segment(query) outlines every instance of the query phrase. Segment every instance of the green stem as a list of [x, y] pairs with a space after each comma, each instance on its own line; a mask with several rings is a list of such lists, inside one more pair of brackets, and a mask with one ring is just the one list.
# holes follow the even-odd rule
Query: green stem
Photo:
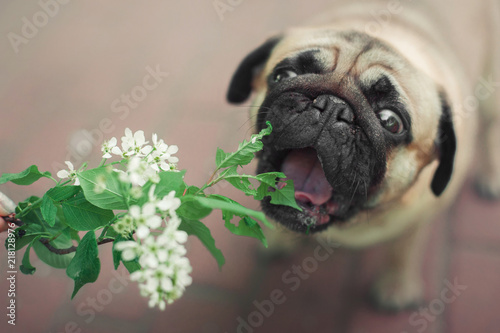
[[67, 184], [72, 182], [73, 180], [70, 179], [62, 183], [59, 183], [63, 180], [59, 181], [60, 182], [56, 185], [61, 186], [65, 186]]
[[52, 180], [53, 180], [57, 185], [59, 181], [54, 178], [51, 176], [46, 176], [46, 178], [48, 178]]
[[[218, 175], [218, 176], [215, 180], [213, 179], [217, 173], [220, 169], [221, 168], [217, 168], [212, 174], [208, 180], [195, 194], [196, 195], [205, 190], [205, 189], [214, 185], [220, 181], [224, 179], [225, 175], [223, 171], [221, 174]], [[224, 170], [224, 171], [228, 171], [226, 170], [228, 169]]]
[[100, 235], [97, 239], [97, 241], [99, 241], [103, 239], [105, 234], [106, 234], [106, 233], [110, 226], [108, 225], [109, 226], [105, 226], [102, 231]]
[[48, 240], [48, 242], [51, 242], [59, 237], [62, 233], [62, 231], [60, 231], [60, 232], [54, 235], [50, 235], [53, 237], [48, 238], [44, 238]]
[[43, 198], [44, 197], [40, 198], [36, 201], [29, 205], [24, 209], [17, 214], [17, 215], [22, 216], [26, 215], [24, 214], [30, 211], [37, 205], [42, 202]]

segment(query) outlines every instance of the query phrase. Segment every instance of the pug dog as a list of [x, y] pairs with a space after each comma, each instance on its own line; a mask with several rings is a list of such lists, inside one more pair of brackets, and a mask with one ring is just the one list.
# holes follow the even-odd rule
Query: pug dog
[[[270, 121], [274, 132], [264, 140], [264, 147], [259, 157], [257, 172], [280, 171], [294, 181], [296, 201], [302, 210], [272, 204], [265, 198], [260, 205], [268, 217], [294, 232], [322, 237], [348, 247], [361, 248], [385, 242], [389, 250], [387, 265], [373, 285], [372, 294], [376, 304], [384, 309], [401, 310], [419, 303], [422, 299], [423, 289], [420, 268], [429, 221], [451, 204], [466, 179], [473, 157], [479, 157], [476, 184], [480, 194], [489, 198], [498, 198], [500, 194], [500, 89], [500, 6], [498, 1], [447, 1], [433, 2], [396, 0], [349, 4], [344, 1], [336, 1], [333, 12], [325, 14], [305, 27], [291, 28], [270, 38], [245, 57], [236, 70], [229, 85], [227, 100], [232, 103], [243, 103], [254, 93], [251, 115], [258, 132]], [[285, 237], [279, 236], [274, 242], [285, 244]]]

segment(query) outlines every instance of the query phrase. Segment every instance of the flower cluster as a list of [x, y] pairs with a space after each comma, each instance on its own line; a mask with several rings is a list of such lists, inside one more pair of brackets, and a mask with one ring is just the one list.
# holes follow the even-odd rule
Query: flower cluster
[[[129, 231], [135, 229], [138, 241], [123, 241], [116, 244], [115, 249], [122, 252], [122, 259], [127, 262], [138, 258], [141, 269], [131, 274], [131, 280], [139, 282], [139, 287], [142, 295], [150, 298], [149, 307], [157, 306], [162, 310], [166, 307], [166, 302], [171, 303], [182, 295], [186, 287], [193, 281], [189, 275], [192, 269], [189, 261], [185, 256], [186, 250], [183, 244], [187, 241], [187, 233], [178, 229], [180, 221], [175, 212], [180, 205], [180, 201], [173, 192], [159, 200], [152, 195], [154, 189], [150, 194], [149, 201], [141, 207], [137, 206], [132, 206], [129, 211], [114, 227], [118, 232]], [[163, 215], [163, 220], [158, 214]]]
[[141, 269], [131, 274], [131, 280], [139, 282], [139, 287], [141, 295], [150, 299], [149, 304], [150, 308], [156, 306], [163, 310], [167, 303], [171, 303], [182, 295], [186, 287], [192, 283], [192, 279], [189, 275], [192, 269], [189, 261], [185, 256], [186, 250], [183, 244], [186, 242], [188, 236], [186, 232], [178, 230], [180, 219], [175, 215], [165, 220], [166, 227], [157, 234], [150, 232], [140, 238], [138, 233], [139, 241], [125, 241], [117, 243], [115, 247], [118, 251], [122, 251], [122, 256], [123, 260], [128, 261], [138, 258]]
[[[128, 161], [127, 166], [127, 171], [117, 170], [120, 174], [121, 180], [125, 182], [130, 183], [134, 186], [142, 186], [149, 180], [156, 184], [159, 180], [157, 173], [161, 171], [177, 171], [177, 164], [179, 160], [174, 154], [178, 152], [178, 147], [175, 145], [167, 145], [162, 139], [158, 140], [157, 134], [152, 134], [152, 145], [149, 145], [145, 138], [144, 131], [140, 130], [133, 133], [129, 128], [125, 128], [125, 135], [121, 139], [121, 148], [117, 146], [118, 140], [114, 136], [109, 140], [104, 142], [101, 147], [102, 155], [104, 159], [112, 158], [113, 154], [119, 156]], [[77, 177], [77, 172], [70, 161], [66, 161], [69, 170], [61, 170], [56, 174], [60, 178], [68, 178], [72, 181], [75, 181], [75, 185], [79, 185], [79, 181]]]
[[177, 145], [167, 145], [162, 139], [158, 140], [157, 135], [152, 134], [152, 145], [145, 139], [144, 132], [140, 130], [134, 133], [127, 127], [125, 134], [121, 139], [121, 148], [117, 146], [117, 139], [113, 137], [108, 141], [104, 142], [101, 149], [103, 153], [103, 158], [110, 158], [114, 154], [128, 161], [126, 172], [120, 171], [120, 177], [122, 181], [133, 184], [131, 186], [142, 186], [148, 181], [155, 183], [159, 182], [158, 172], [162, 171], [177, 171], [177, 166], [178, 158], [173, 156], [178, 150]]
[[149, 303], [150, 307], [157, 306], [161, 309], [181, 296], [187, 286], [191, 284], [191, 266], [189, 261], [185, 256], [186, 250], [183, 244], [187, 241], [187, 233], [178, 229], [181, 221], [175, 212], [181, 203], [174, 190], [160, 199], [155, 196], [156, 183], [160, 180], [159, 175], [160, 171], [169, 171], [176, 170], [177, 157], [173, 156], [178, 150], [177, 146], [173, 145], [168, 146], [153, 133], [151, 146], [146, 142], [143, 130], [132, 133], [131, 129], [125, 129], [125, 135], [121, 139], [121, 147], [118, 147], [116, 138], [111, 139], [102, 145], [103, 158], [110, 158], [113, 154], [121, 157], [126, 163], [126, 170], [113, 169], [119, 173], [119, 180], [131, 187], [131, 195], [137, 192], [136, 198], [141, 197], [143, 192], [142, 187], [149, 181], [153, 183], [148, 193], [147, 202], [141, 205], [132, 205], [126, 214], [113, 225], [114, 230], [124, 236], [128, 236], [135, 232], [138, 241], [130, 240], [116, 243], [115, 249], [122, 252], [122, 260], [127, 261], [138, 259], [141, 269], [131, 274], [131, 280], [137, 281], [142, 295], [150, 299]]
[[[179, 150], [175, 145], [168, 145], [155, 134], [152, 135], [151, 145], [145, 138], [143, 130], [134, 132], [127, 128], [124, 135], [121, 139], [121, 147], [117, 146], [118, 140], [114, 137], [102, 144], [103, 163], [114, 155], [120, 157], [123, 161], [110, 163], [107, 168], [118, 173], [124, 189], [129, 189], [130, 196], [135, 199], [139, 199], [145, 195], [143, 186], [149, 182], [153, 183], [148, 192], [146, 202], [140, 205], [135, 204], [130, 206], [128, 210], [113, 226], [114, 230], [126, 238], [135, 233], [137, 240], [120, 241], [115, 244], [115, 250], [120, 251], [124, 261], [138, 260], [141, 268], [130, 275], [131, 280], [137, 281], [142, 295], [149, 298], [149, 305], [164, 309], [167, 303], [171, 303], [182, 295], [186, 287], [190, 285], [192, 281], [190, 276], [191, 268], [189, 260], [185, 257], [186, 251], [184, 244], [187, 240], [187, 233], [178, 229], [181, 221], [176, 212], [182, 202], [176, 196], [176, 192], [172, 191], [161, 198], [157, 198], [155, 194], [156, 185], [160, 180], [160, 172], [165, 171], [177, 171], [178, 158], [173, 155]], [[68, 178], [79, 186], [78, 173], [82, 170], [75, 170], [71, 162], [66, 161], [69, 170], [61, 170], [56, 174], [61, 178]], [[106, 188], [106, 177], [96, 177], [95, 193], [102, 193]], [[123, 166], [117, 169], [112, 166]]]
[[133, 133], [129, 128], [125, 128], [125, 135], [121, 139], [121, 148], [117, 146], [117, 139], [114, 137], [103, 143], [101, 150], [103, 153], [103, 158], [112, 158], [112, 153], [125, 159], [135, 156], [140, 158], [144, 158], [147, 162], [154, 170], [159, 171], [161, 169], [165, 171], [176, 169], [176, 165], [178, 161], [178, 157], [172, 156], [178, 151], [178, 147], [175, 145], [167, 145], [162, 139], [158, 140], [157, 134], [152, 134], [152, 145], [149, 145], [145, 138], [144, 132], [140, 130]]

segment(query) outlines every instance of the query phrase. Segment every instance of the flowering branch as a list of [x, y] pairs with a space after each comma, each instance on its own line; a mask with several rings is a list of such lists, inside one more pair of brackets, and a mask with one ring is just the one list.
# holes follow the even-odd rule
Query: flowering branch
[[[217, 150], [215, 171], [207, 183], [200, 188], [184, 183], [184, 172], [177, 169], [178, 158], [174, 156], [178, 150], [177, 146], [167, 144], [153, 133], [151, 143], [146, 140], [143, 131], [126, 130], [119, 147], [116, 137], [104, 142], [101, 148], [103, 159], [97, 168], [88, 168], [86, 163], [79, 167], [66, 160], [67, 170], [57, 171], [57, 176], [63, 179], [41, 197], [31, 196], [17, 205], [16, 212], [2, 219], [18, 226], [6, 241], [7, 251], [16, 251], [27, 246], [20, 269], [24, 274], [33, 274], [37, 269], [30, 264], [30, 252], [32, 248], [41, 261], [56, 268], [65, 268], [67, 275], [75, 281], [72, 299], [81, 287], [96, 280], [100, 272], [99, 245], [113, 243], [111, 250], [115, 269], [122, 263], [130, 273], [130, 279], [138, 282], [141, 295], [149, 298], [149, 305], [164, 309], [166, 305], [181, 297], [192, 281], [190, 274], [192, 269], [184, 246], [189, 235], [195, 235], [214, 257], [220, 267], [226, 262], [221, 251], [217, 248], [209, 229], [200, 221], [216, 209], [220, 209], [227, 229], [234, 234], [257, 238], [267, 247], [266, 239], [257, 220], [269, 226], [264, 213], [251, 210], [224, 196], [215, 194], [208, 195], [203, 191], [221, 180], [225, 180], [246, 194], [260, 201], [265, 196], [271, 196], [271, 203], [298, 208], [294, 199], [292, 182], [287, 180], [285, 186], [277, 185], [286, 177], [281, 172], [273, 172], [252, 176], [238, 174], [238, 167], [249, 164], [257, 152], [262, 149], [262, 137], [269, 134], [272, 129], [270, 123], [267, 128], [240, 144], [237, 151], [232, 153]], [[0, 185], [9, 181], [19, 185], [29, 185], [43, 177], [53, 179], [49, 172], [42, 172], [34, 165], [17, 174], [3, 174], [0, 178]], [[107, 162], [112, 157], [119, 157], [119, 161]], [[240, 219], [238, 224], [232, 224], [235, 217]], [[100, 230], [101, 234], [97, 239], [95, 233]], [[80, 232], [86, 232], [80, 240]]]

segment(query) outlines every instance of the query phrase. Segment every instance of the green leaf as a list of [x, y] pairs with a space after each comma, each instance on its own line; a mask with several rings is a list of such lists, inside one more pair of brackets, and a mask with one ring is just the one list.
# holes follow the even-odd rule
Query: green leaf
[[62, 207], [66, 223], [72, 228], [76, 230], [82, 231], [95, 230], [108, 224], [114, 217], [113, 211], [99, 208], [88, 202], [82, 193], [80, 193], [75, 197], [63, 202]]
[[10, 181], [18, 185], [29, 185], [35, 182], [39, 179], [43, 177], [51, 178], [51, 172], [43, 172], [43, 173], [39, 171], [37, 165], [32, 165], [25, 170], [19, 173], [3, 173], [0, 179], [0, 185]]
[[46, 195], [51, 198], [54, 202], [60, 202], [64, 200], [66, 200], [73, 197], [81, 191], [81, 187], [79, 186], [70, 186], [66, 185], [68, 186], [57, 186], [47, 191]]
[[98, 256], [98, 247], [94, 232], [89, 230], [85, 235], [77, 248], [75, 256], [68, 266], [66, 270], [67, 275], [75, 281], [75, 286], [71, 298], [72, 300], [76, 294], [84, 284], [95, 282], [99, 276], [100, 270], [100, 262]]
[[136, 271], [141, 269], [141, 267], [139, 263], [137, 258], [131, 261], [123, 261], [121, 255], [121, 251], [117, 251], [115, 248], [115, 245], [120, 242], [124, 241], [133, 240], [132, 236], [131, 238], [126, 238], [120, 235], [118, 235], [113, 243], [112, 250], [113, 261], [115, 270], [118, 269], [120, 262], [123, 262], [124, 265], [129, 272], [130, 273], [132, 273]]
[[128, 271], [130, 274], [136, 271], [141, 269], [141, 267], [139, 263], [138, 264], [138, 259], [136, 259], [132, 261], [122, 261], [125, 267]]
[[[47, 249], [45, 245], [38, 241], [32, 242], [32, 245], [34, 250], [39, 259], [48, 265], [55, 268], [65, 268], [68, 266], [75, 254], [74, 252], [62, 255], [54, 253]], [[49, 244], [58, 249], [63, 249], [70, 248], [73, 244], [70, 237], [66, 233], [62, 233], [59, 237], [51, 241]]]
[[167, 195], [172, 191], [176, 191], [176, 196], [181, 197], [187, 185], [184, 182], [184, 176], [187, 170], [183, 170], [179, 172], [173, 171], [163, 171], [159, 173], [160, 180], [156, 187], [155, 192], [156, 197], [160, 199]]
[[182, 197], [181, 205], [176, 211], [179, 216], [189, 220], [199, 220], [207, 216], [212, 212], [211, 208], [201, 204], [197, 201], [197, 197], [191, 196]]
[[222, 196], [216, 195], [212, 195], [206, 198], [200, 197], [194, 197], [196, 201], [197, 201], [203, 206], [214, 209], [220, 209], [224, 212], [230, 212], [243, 218], [244, 217], [249, 216], [261, 221], [270, 228], [274, 228], [273, 224], [270, 224], [266, 217], [264, 213], [247, 208], [236, 202], [228, 198]]
[[216, 155], [216, 168], [219, 169], [238, 165], [241, 166], [248, 164], [252, 161], [254, 157], [254, 153], [262, 150], [263, 146], [261, 141], [263, 137], [271, 133], [272, 129], [270, 122], [266, 122], [268, 127], [264, 129], [258, 134], [254, 134], [249, 141], [244, 140], [243, 142], [239, 144], [237, 151], [232, 153], [226, 153], [222, 150], [218, 148]]
[[221, 148], [217, 148], [216, 155], [216, 166], [217, 166], [221, 165], [224, 160], [227, 156], [228, 154], [225, 153]]
[[[15, 210], [17, 218], [20, 218], [24, 223], [28, 222], [40, 224], [43, 219], [40, 212], [40, 216], [30, 216], [33, 210], [35, 210], [40, 207], [41, 201], [39, 197], [35, 196], [30, 196], [30, 197], [18, 203], [18, 205]], [[29, 220], [33, 219], [33, 222], [29, 221]]]
[[[118, 173], [104, 166], [79, 173], [78, 178], [87, 200], [94, 205], [103, 209], [120, 210], [128, 209], [127, 203], [127, 199], [123, 194], [123, 185], [119, 178]], [[100, 191], [96, 192], [95, 189], [103, 184], [105, 188]]]
[[239, 222], [238, 226], [233, 224], [226, 219], [225, 222], [225, 227], [231, 232], [236, 235], [243, 236], [252, 237], [257, 239], [261, 241], [266, 248], [269, 246], [260, 226], [256, 221], [249, 217], [243, 217]]
[[209, 251], [215, 259], [220, 269], [221, 269], [225, 262], [225, 259], [221, 251], [216, 247], [215, 242], [213, 238], [209, 229], [202, 222], [193, 220], [187, 220], [183, 219], [178, 229], [185, 231], [188, 235], [192, 235], [196, 236]]
[[116, 239], [120, 234], [116, 232], [114, 228], [110, 226], [105, 232], [105, 234], [99, 237], [106, 238]]
[[[265, 196], [270, 195], [269, 188], [277, 189], [276, 183], [279, 178], [283, 178], [286, 176], [282, 173], [278, 172], [273, 172], [265, 173], [257, 175], [241, 175], [237, 173], [237, 166], [226, 169], [222, 174], [223, 179], [227, 181], [236, 188], [243, 192], [249, 196], [253, 196], [257, 200], [262, 200]], [[257, 189], [252, 182], [253, 181], [258, 184]]]
[[[36, 268], [31, 265], [29, 257], [31, 248], [32, 246], [32, 242], [27, 248], [23, 256], [22, 263], [20, 267], [21, 272], [24, 274], [31, 275], [35, 273], [36, 269]], [[38, 237], [32, 241], [38, 242]]]
[[57, 208], [52, 199], [46, 193], [43, 197], [42, 199], [41, 208], [41, 213], [44, 219], [50, 226], [54, 226], [57, 212]]
[[126, 241], [127, 239], [120, 235], [119, 234], [113, 243], [112, 248], [112, 255], [114, 267], [115, 271], [118, 268], [121, 260], [121, 251], [117, 251], [115, 248], [115, 245], [120, 242], [122, 241]]
[[292, 179], [285, 181], [286, 185], [282, 188], [274, 191], [268, 192], [271, 197], [271, 204], [288, 206], [296, 209], [302, 212], [302, 208], [298, 206], [297, 201], [296, 203], [295, 197], [294, 184]]
[[155, 189], [154, 194], [158, 199], [161, 199], [172, 191], [176, 192], [176, 197], [181, 197], [187, 187], [184, 181], [184, 177], [186, 170], [180, 171], [162, 171], [158, 173], [160, 180], [156, 185], [149, 180], [142, 188], [143, 194], [141, 198], [136, 201], [132, 201], [132, 204], [137, 204], [141, 206], [149, 200], [149, 192], [152, 186], [155, 185]]
[[[222, 210], [222, 215], [225, 222], [225, 226], [228, 230], [234, 234], [242, 236], [246, 236], [255, 238], [261, 241], [266, 248], [268, 245], [265, 236], [262, 231], [260, 225], [256, 221], [249, 217], [243, 214], [236, 213], [233, 211], [226, 210]], [[212, 195], [211, 197], [219, 200], [224, 201], [233, 205], [243, 207], [242, 205], [231, 199], [220, 195]], [[241, 218], [239, 223], [237, 226], [231, 222], [235, 214]], [[273, 228], [275, 228], [271, 225], [265, 224]]]
[[[237, 166], [226, 169], [221, 175], [223, 179], [227, 181], [235, 187], [249, 196], [253, 196], [255, 200], [261, 200], [267, 196], [271, 196], [271, 204], [289, 206], [301, 211], [303, 210], [297, 205], [294, 194], [294, 189], [293, 180], [290, 179], [285, 181], [279, 180], [287, 177], [282, 172], [271, 172], [254, 175], [241, 175], [237, 173]], [[282, 183], [286, 183], [286, 185], [280, 189], [277, 185], [277, 182]], [[252, 180], [259, 183], [257, 189], [252, 182]]]

